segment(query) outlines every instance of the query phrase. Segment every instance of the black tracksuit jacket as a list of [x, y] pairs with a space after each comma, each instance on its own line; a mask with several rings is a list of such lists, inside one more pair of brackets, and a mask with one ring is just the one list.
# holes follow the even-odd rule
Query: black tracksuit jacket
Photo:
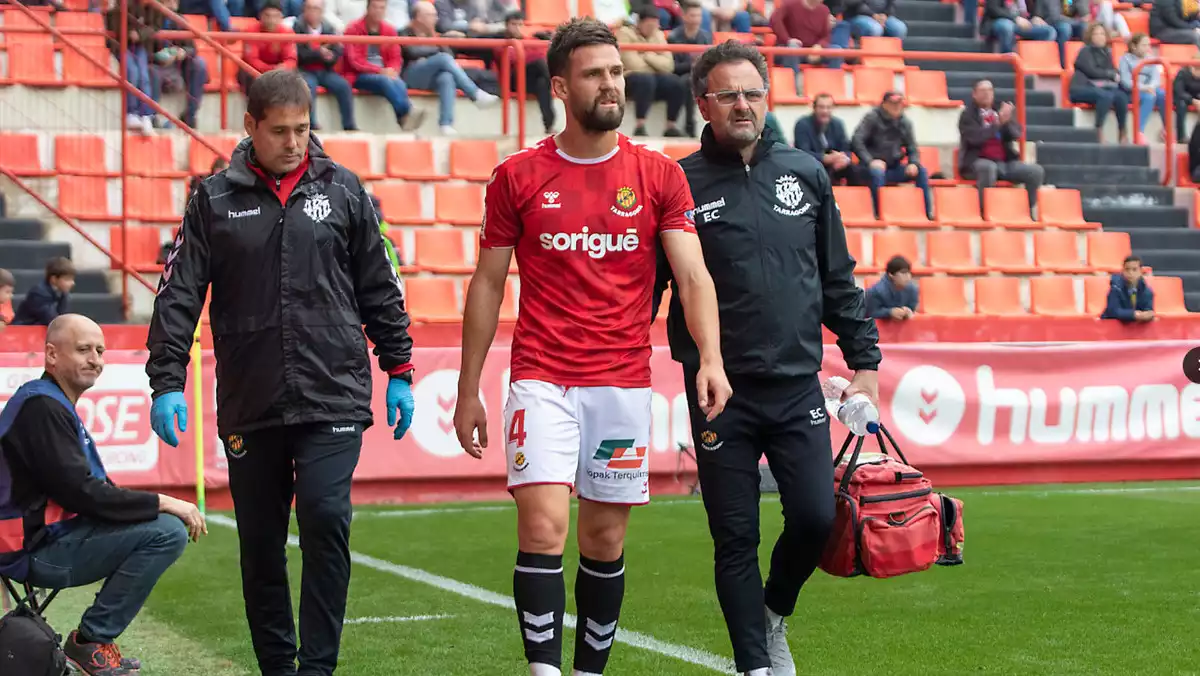
[[412, 347], [401, 283], [389, 261], [372, 203], [356, 175], [329, 159], [314, 136], [309, 144], [307, 168], [282, 205], [276, 193], [280, 180], [267, 178], [252, 162], [251, 139], [244, 139], [234, 151], [229, 168], [202, 181], [188, 203], [184, 221], [162, 275], [149, 332], [147, 370], [154, 396], [183, 389], [194, 330], [211, 284], [210, 316], [216, 362], [218, 430], [222, 436], [275, 426], [319, 422], [373, 422], [371, 410], [372, 378], [363, 328], [374, 344], [381, 370], [395, 374], [409, 373]]
[[[720, 316], [722, 354], [726, 373], [770, 377], [792, 377], [816, 374], [822, 366], [822, 323], [834, 333], [848, 365], [853, 370], [876, 370], [881, 360], [876, 323], [866, 315], [864, 293], [853, 283], [855, 261], [848, 252], [845, 233], [827, 172], [812, 156], [788, 146], [767, 127], [748, 166], [739, 155], [719, 147], [708, 126], [704, 129], [701, 149], [681, 160], [696, 206], [695, 219], [707, 266], [716, 286]], [[690, 368], [698, 367], [699, 353], [687, 329], [677, 290], [673, 287], [667, 323], [672, 358]], [[663, 291], [672, 281], [669, 267], [660, 246], [658, 279], [653, 306], [656, 316]]]

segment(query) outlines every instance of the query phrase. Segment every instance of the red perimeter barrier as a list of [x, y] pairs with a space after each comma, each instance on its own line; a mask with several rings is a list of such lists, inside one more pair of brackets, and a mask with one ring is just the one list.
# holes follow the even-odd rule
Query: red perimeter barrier
[[[1025, 344], [885, 343], [880, 379], [882, 417], [913, 462], [940, 484], [982, 484], [1073, 481], [1200, 478], [1200, 384], [1189, 384], [1182, 370], [1183, 357], [1200, 336], [1200, 321], [1164, 319], [1123, 335], [1128, 341]], [[505, 467], [501, 413], [508, 381], [508, 347], [496, 347], [488, 357], [481, 388], [493, 443], [481, 461], [461, 453], [452, 428], [460, 354], [456, 346], [420, 347], [414, 353], [416, 416], [408, 437], [397, 443], [382, 423], [367, 430], [356, 478], [356, 501], [503, 498]], [[116, 481], [127, 486], [165, 488], [186, 496], [194, 484], [195, 455], [192, 434], [184, 434], [179, 449], [162, 445], [149, 429], [150, 393], [144, 369], [146, 353], [130, 344], [132, 337], [144, 343], [146, 327], [110, 327], [106, 371], [96, 387], [85, 395], [78, 407]], [[653, 355], [654, 399], [649, 464], [652, 492], [680, 492], [695, 473], [690, 458], [681, 464], [678, 443], [691, 444], [682, 372], [662, 346]], [[40, 328], [0, 332], [0, 404], [22, 383], [41, 374]], [[227, 463], [216, 431], [213, 353], [204, 351], [205, 375], [206, 484], [216, 507], [226, 503]], [[837, 346], [826, 345], [826, 373], [847, 373]], [[382, 422], [386, 379], [375, 377], [376, 420]], [[1087, 319], [1114, 337], [1129, 327]], [[1165, 334], [1188, 334], [1193, 340], [1136, 340]], [[840, 442], [845, 428], [833, 422], [833, 437]], [[428, 344], [422, 326], [415, 329], [418, 344]]]

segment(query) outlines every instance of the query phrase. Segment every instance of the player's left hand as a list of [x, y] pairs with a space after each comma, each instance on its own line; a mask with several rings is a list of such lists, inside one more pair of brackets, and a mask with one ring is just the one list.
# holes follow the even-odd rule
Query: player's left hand
[[841, 400], [846, 401], [849, 397], [860, 393], [865, 394], [876, 407], [879, 408], [878, 393], [878, 372], [873, 370], [859, 370], [855, 372], [848, 385], [843, 392]]
[[[405, 379], [392, 377], [389, 382], [386, 395], [387, 419], [388, 426], [395, 426], [394, 439], [399, 440], [403, 438], [411, 425], [415, 406], [414, 398], [411, 390], [411, 386]], [[397, 410], [399, 410], [399, 424], [397, 424]]]
[[710, 422], [716, 418], [724, 409], [733, 392], [722, 365], [723, 364], [701, 364], [696, 377], [696, 383], [699, 406], [706, 415], [706, 420]]

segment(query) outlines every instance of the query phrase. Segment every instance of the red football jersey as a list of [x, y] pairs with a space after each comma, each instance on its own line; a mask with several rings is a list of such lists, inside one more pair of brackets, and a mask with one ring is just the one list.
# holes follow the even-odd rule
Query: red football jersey
[[480, 232], [481, 248], [513, 247], [520, 272], [519, 313], [512, 346], [511, 380], [534, 379], [565, 386], [649, 387], [650, 383], [650, 314], [656, 270], [656, 236], [671, 229], [695, 233], [693, 199], [681, 166], [666, 156], [621, 136], [612, 154], [591, 160], [573, 159], [558, 149], [553, 136], [506, 158], [496, 168], [487, 188], [484, 224]]

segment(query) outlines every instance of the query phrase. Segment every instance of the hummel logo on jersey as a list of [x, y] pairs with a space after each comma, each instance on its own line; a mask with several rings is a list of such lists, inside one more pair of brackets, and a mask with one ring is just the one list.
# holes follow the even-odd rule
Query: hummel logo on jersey
[[596, 260], [602, 258], [609, 252], [634, 252], [640, 247], [640, 239], [635, 228], [629, 228], [623, 233], [590, 233], [588, 227], [584, 226], [581, 233], [542, 233], [539, 239], [543, 249], [562, 251], [583, 251]]
[[261, 215], [261, 207], [257, 207], [253, 209], [234, 212], [235, 211], [228, 211], [228, 219], [234, 219]]
[[545, 202], [541, 205], [543, 209], [557, 209], [562, 207], [562, 203], [556, 201], [560, 197], [560, 193], [556, 191], [548, 191], [543, 193], [543, 197]]

